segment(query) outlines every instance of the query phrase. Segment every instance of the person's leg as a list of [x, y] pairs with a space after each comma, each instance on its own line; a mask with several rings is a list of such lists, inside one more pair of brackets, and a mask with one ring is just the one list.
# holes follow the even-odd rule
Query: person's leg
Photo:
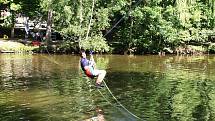
[[94, 70], [94, 72], [97, 77], [96, 84], [101, 84], [106, 74], [106, 71], [104, 70]]

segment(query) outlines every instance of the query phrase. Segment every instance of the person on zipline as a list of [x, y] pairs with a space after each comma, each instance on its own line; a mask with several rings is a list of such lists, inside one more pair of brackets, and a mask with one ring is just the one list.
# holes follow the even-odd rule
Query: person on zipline
[[95, 68], [95, 62], [93, 56], [92, 51], [90, 51], [90, 59], [89, 61], [86, 57], [86, 54], [84, 50], [83, 49], [80, 53], [81, 59], [80, 61], [82, 70], [84, 71], [87, 76], [93, 79], [95, 77], [97, 77], [96, 82], [96, 87], [99, 88], [103, 87], [103, 85], [101, 85], [102, 82], [106, 74], [106, 71], [104, 70], [99, 70]]

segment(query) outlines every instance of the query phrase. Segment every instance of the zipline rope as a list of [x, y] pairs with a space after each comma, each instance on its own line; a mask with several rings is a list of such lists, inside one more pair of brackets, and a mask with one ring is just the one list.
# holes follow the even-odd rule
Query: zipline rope
[[120, 18], [116, 24], [114, 24], [114, 25], [103, 37], [107, 36], [116, 26], [120, 23], [123, 19], [124, 18], [129, 14], [130, 14], [130, 13], [132, 10], [134, 8], [142, 2], [144, 0], [139, 0], [125, 15], [122, 16], [124, 17], [121, 17], [121, 20]]
[[103, 81], [105, 85], [105, 86], [111, 95], [118, 104], [130, 114], [136, 118], [140, 120], [144, 120], [142, 119], [128, 110], [125, 106], [123, 106], [113, 94], [109, 88], [104, 80]]
[[112, 104], [102, 93], [99, 89], [97, 89], [100, 94], [106, 101], [107, 102], [111, 105], [115, 107], [116, 106]]
[[[142, 119], [128, 110], [125, 106], [123, 106], [113, 94], [107, 85], [104, 80], [102, 81], [104, 82], [106, 89], [107, 87], [108, 92], [110, 93], [113, 98], [119, 105], [120, 106], [130, 114], [136, 118], [140, 120], [144, 120]], [[143, 0], [139, 0], [134, 6], [134, 7], [129, 10], [120, 20], [119, 19], [115, 25], [114, 23], [114, 25], [103, 37], [107, 36], [122, 20], [126, 17], [129, 12], [129, 15], [133, 8], [134, 8], [139, 4], [141, 4], [139, 3]], [[117, 105], [112, 104], [109, 100], [108, 102], [108, 99], [103, 95], [99, 89], [97, 89], [102, 97], [110, 104], [115, 107], [118, 108]], [[46, 46], [46, 49], [48, 53], [49, 56], [50, 54], [48, 50]], [[71, 37], [70, 37], [67, 35], [66, 34], [67, 38], [71, 39]], [[59, 63], [53, 62], [56, 64], [61, 66]]]
[[[104, 95], [105, 94], [101, 94], [103, 93], [99, 90], [101, 89], [97, 89], [100, 94], [106, 101], [107, 102], [111, 105], [116, 108], [120, 108], [117, 106], [120, 106], [125, 110], [131, 115], [136, 118], [140, 120], [144, 120], [142, 119], [136, 115], [134, 114], [130, 111], [118, 101], [118, 100], [113, 94], [110, 90], [108, 86], [107, 85], [103, 79], [103, 83], [104, 83], [106, 88], [107, 88], [108, 91], [116, 102], [119, 104], [117, 105], [116, 105], [110, 102]], [[93, 82], [91, 81], [90, 81], [91, 83]]]
[[[120, 106], [130, 114], [136, 118], [140, 120], [144, 120], [142, 119], [136, 115], [134, 114], [130, 111], [118, 101], [118, 100], [113, 94], [109, 88], [104, 80], [103, 79], [103, 84], [104, 82], [105, 86], [110, 94], [113, 98], [119, 105]], [[110, 104], [116, 108], [118, 108], [117, 105], [112, 104], [109, 100], [108, 102], [108, 99], [103, 95], [99, 89], [97, 89], [103, 98]], [[46, 57], [45, 58], [51, 62], [55, 63], [57, 65], [61, 66], [61, 64], [55, 61], [53, 61], [49, 59]], [[50, 55], [48, 52], [49, 56], [50, 56]]]

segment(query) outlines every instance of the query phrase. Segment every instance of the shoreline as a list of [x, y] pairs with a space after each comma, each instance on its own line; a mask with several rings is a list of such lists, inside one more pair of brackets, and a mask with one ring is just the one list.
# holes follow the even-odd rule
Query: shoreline
[[[27, 42], [27, 44], [24, 44], [21, 39], [7, 39], [7, 40], [0, 38], [0, 53], [24, 53], [28, 52], [37, 53], [47, 53], [46, 51], [50, 51], [48, 53], [57, 54], [78, 54], [78, 51], [76, 50], [70, 51], [72, 52], [66, 51], [59, 51], [59, 46], [55, 45], [50, 45], [48, 50], [47, 50], [47, 46], [42, 46], [44, 45], [43, 44], [39, 44], [35, 42], [30, 42], [32, 41]], [[112, 52], [114, 53], [109, 53], [107, 54], [128, 55], [157, 55], [161, 56], [170, 55], [179, 55], [183, 56], [190, 55], [190, 56], [194, 55], [203, 55], [214, 54], [213, 52], [211, 53], [207, 50], [205, 50], [201, 47], [199, 50], [197, 46], [194, 48], [195, 47], [191, 47], [188, 49], [184, 48], [179, 46], [176, 50], [171, 50], [171, 52], [167, 51], [161, 51], [157, 53], [136, 53], [128, 53], [126, 54], [121, 52], [119, 53]], [[108, 53], [103, 53], [106, 54]], [[43, 45], [41, 46], [39, 45]], [[196, 48], [198, 49], [195, 49]]]
[[11, 40], [8, 40], [0, 39], [0, 53], [29, 53], [30, 51], [30, 53], [35, 49], [39, 47], [24, 45], [23, 43]]

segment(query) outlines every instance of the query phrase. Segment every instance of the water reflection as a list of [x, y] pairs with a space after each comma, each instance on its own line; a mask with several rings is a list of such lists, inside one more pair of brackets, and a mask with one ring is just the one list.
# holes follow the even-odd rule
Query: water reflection
[[[103, 96], [93, 86], [93, 80], [86, 78], [80, 68], [78, 56], [64, 55], [26, 55], [0, 54], [0, 120], [5, 121], [27, 121], [48, 121], [74, 121], [85, 120], [98, 116], [95, 109], [99, 106], [104, 110], [103, 117], [106, 121], [139, 121], [133, 116], [127, 111], [117, 104], [116, 100], [111, 96], [107, 89], [100, 90]], [[105, 81], [110, 89], [123, 106], [136, 115], [144, 120], [151, 121], [175, 120], [182, 121], [189, 120], [193, 121], [200, 120], [206, 120], [215, 121], [215, 80], [214, 72], [215, 56], [153, 56], [119, 56], [115, 55], [105, 56], [95, 56], [96, 61], [99, 68], [107, 70], [107, 75]]]
[[[158, 57], [149, 56], [151, 57], [146, 57], [144, 61], [139, 61], [144, 59], [128, 59], [124, 65], [129, 64], [125, 67], [131, 67], [135, 62], [138, 66], [126, 69], [113, 71], [108, 75], [112, 75], [107, 79], [112, 82], [109, 83], [117, 96], [125, 104], [127, 104], [128, 108], [137, 114], [142, 116], [144, 119], [153, 121], [156, 120], [200, 120], [198, 119], [207, 120], [214, 120], [214, 108], [211, 104], [215, 102], [209, 99], [214, 98], [214, 78], [210, 78], [213, 70], [209, 69], [214, 62], [210, 61], [210, 57], [169, 57], [159, 58], [159, 61], [155, 61]], [[210, 91], [206, 91], [207, 87], [211, 89]], [[207, 112], [201, 112], [200, 109], [201, 109]], [[117, 90], [116, 87], [120, 87]], [[119, 77], [116, 79], [114, 78]], [[203, 85], [204, 82], [204, 88]]]
[[96, 107], [96, 109], [94, 109], [96, 114], [95, 115], [95, 116], [89, 118], [82, 121], [105, 121], [104, 114], [104, 110], [99, 107]]

